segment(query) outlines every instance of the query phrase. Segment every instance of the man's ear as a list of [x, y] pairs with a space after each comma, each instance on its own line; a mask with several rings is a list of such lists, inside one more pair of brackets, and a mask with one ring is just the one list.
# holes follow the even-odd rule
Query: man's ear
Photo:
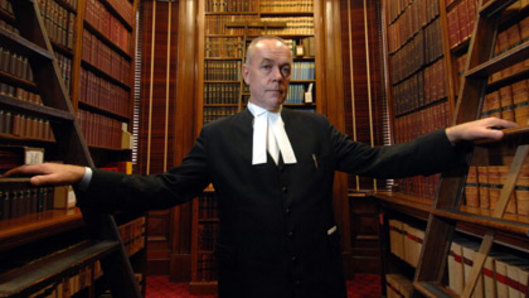
[[246, 64], [243, 64], [242, 67], [242, 74], [244, 81], [248, 86], [249, 84], [248, 80], [249, 72], [248, 68]]

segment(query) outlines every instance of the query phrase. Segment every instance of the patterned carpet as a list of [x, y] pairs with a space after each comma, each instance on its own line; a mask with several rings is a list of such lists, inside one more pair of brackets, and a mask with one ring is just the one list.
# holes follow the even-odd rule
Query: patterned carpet
[[[189, 288], [188, 283], [173, 283], [168, 280], [168, 276], [148, 276], [146, 280], [146, 298], [164, 298], [168, 297], [189, 298], [213, 298], [216, 296], [202, 296], [190, 295], [188, 289]], [[365, 297], [380, 297], [381, 293], [380, 276], [376, 274], [355, 274], [354, 279], [347, 282], [348, 292], [348, 298]]]

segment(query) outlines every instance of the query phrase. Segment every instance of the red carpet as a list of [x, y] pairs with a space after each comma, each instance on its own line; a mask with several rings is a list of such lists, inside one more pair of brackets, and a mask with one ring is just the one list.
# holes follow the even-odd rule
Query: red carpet
[[[188, 283], [173, 283], [168, 280], [168, 276], [148, 276], [146, 280], [146, 298], [164, 298], [168, 297], [189, 298], [213, 298], [216, 296], [202, 296], [190, 295], [188, 288], [189, 288]], [[365, 297], [381, 297], [380, 278], [378, 274], [355, 274], [354, 280], [347, 281], [348, 293], [348, 298]]]

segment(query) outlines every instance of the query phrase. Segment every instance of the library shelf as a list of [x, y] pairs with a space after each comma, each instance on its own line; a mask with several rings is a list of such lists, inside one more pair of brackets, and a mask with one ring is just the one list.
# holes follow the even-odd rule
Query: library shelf
[[13, 111], [22, 112], [28, 115], [34, 116], [52, 121], [72, 121], [76, 118], [72, 114], [60, 109], [55, 108], [36, 104], [8, 96], [4, 95], [0, 95], [0, 107], [6, 107]]
[[131, 86], [129, 84], [125, 83], [118, 79], [113, 77], [112, 75], [102, 70], [96, 66], [84, 60], [83, 59], [81, 65], [86, 69], [94, 73], [115, 85], [117, 85], [122, 88], [128, 91], [132, 90], [131, 89]]
[[94, 262], [119, 249], [120, 245], [119, 241], [108, 241], [92, 242], [87, 240], [49, 256], [42, 258], [18, 268], [13, 269], [1, 275], [0, 276], [0, 297], [11, 297], [19, 295], [24, 296], [41, 287], [46, 280], [51, 280], [56, 279], [66, 274], [70, 271]]
[[0, 251], [2, 251], [41, 239], [60, 234], [66, 231], [70, 231], [84, 226], [82, 215], [77, 207], [72, 209], [61, 209], [49, 210], [24, 216], [0, 221]]
[[529, 56], [529, 41], [527, 41], [493, 58], [488, 61], [477, 66], [467, 71], [465, 75], [470, 78], [476, 78], [481, 77], [488, 76], [509, 66], [515, 64], [524, 60]]
[[119, 120], [123, 122], [127, 122], [131, 120], [130, 119], [127, 115], [120, 114], [111, 110], [99, 107], [99, 106], [88, 103], [81, 100], [80, 99], [78, 104], [80, 108], [81, 107], [85, 110], [95, 112], [102, 115]]

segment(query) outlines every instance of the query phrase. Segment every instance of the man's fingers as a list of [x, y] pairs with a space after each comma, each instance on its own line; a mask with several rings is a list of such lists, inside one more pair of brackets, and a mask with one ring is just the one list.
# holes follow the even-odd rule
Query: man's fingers
[[4, 177], [13, 176], [11, 175], [20, 174], [25, 174], [29, 173], [28, 169], [27, 169], [29, 165], [22, 165], [24, 166], [17, 167], [9, 170], [2, 175]]

